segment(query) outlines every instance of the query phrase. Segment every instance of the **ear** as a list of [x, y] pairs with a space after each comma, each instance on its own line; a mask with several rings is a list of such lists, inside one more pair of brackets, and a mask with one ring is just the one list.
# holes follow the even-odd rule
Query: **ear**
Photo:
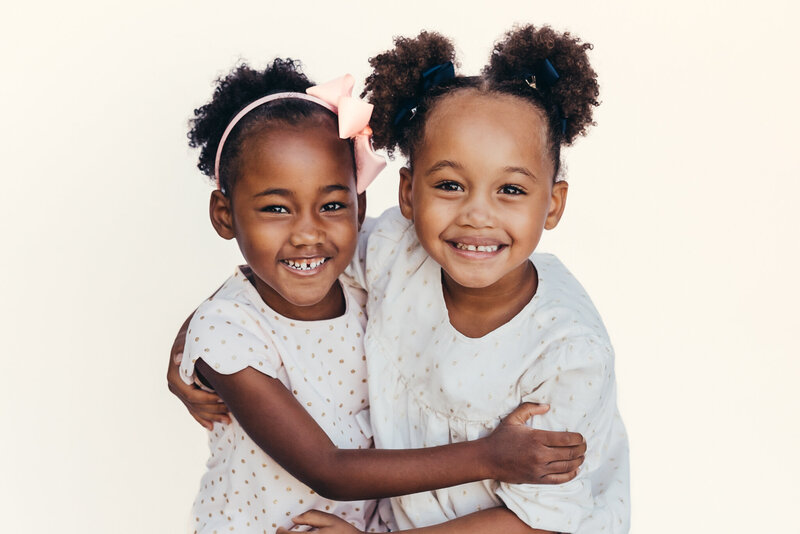
[[399, 195], [399, 206], [404, 217], [412, 221], [413, 223], [413, 202], [412, 173], [410, 169], [406, 167], [400, 168]]
[[552, 188], [548, 212], [544, 227], [545, 229], [550, 230], [556, 227], [560, 220], [565, 208], [568, 190], [568, 183], [565, 181], [559, 181], [554, 183]]
[[224, 195], [219, 189], [212, 192], [210, 200], [209, 213], [212, 225], [220, 237], [228, 240], [235, 238], [235, 231], [233, 221], [231, 202], [229, 198]]
[[366, 194], [367, 193], [363, 192], [357, 195], [357, 207], [358, 225], [358, 229], [360, 230], [366, 215]]

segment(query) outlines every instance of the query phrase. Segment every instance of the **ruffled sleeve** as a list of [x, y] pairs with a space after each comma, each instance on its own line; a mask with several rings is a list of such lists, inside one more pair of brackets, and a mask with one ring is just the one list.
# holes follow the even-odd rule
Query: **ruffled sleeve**
[[181, 365], [181, 377], [187, 383], [193, 383], [195, 362], [201, 358], [218, 373], [228, 375], [242, 370], [247, 367], [251, 367], [268, 376], [278, 379], [278, 370], [282, 364], [278, 351], [263, 328], [257, 311], [247, 304], [223, 298], [211, 298], [199, 307], [189, 325], [184, 355]]
[[[502, 499], [506, 506], [531, 527], [559, 532], [577, 532], [582, 522], [592, 514], [595, 506], [589, 474], [614, 459], [608, 457], [614, 419], [617, 415], [615, 402], [616, 392], [613, 370], [613, 352], [610, 346], [602, 337], [586, 336], [578, 339], [564, 339], [539, 357], [544, 365], [533, 366], [520, 380], [523, 401], [550, 404], [550, 409], [546, 414], [532, 418], [532, 426], [539, 429], [578, 432], [587, 440], [586, 459], [577, 477], [562, 485], [500, 484], [496, 493]], [[612, 527], [606, 532], [616, 532]]]

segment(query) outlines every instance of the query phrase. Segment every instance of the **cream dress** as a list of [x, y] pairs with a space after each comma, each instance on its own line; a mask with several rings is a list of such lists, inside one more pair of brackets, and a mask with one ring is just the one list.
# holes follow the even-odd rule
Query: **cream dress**
[[361, 239], [359, 255], [348, 273], [368, 291], [366, 348], [372, 425], [377, 448], [399, 449], [426, 447], [480, 438], [490, 433], [504, 417], [523, 401], [551, 404], [550, 412], [533, 418], [532, 425], [540, 429], [581, 432], [587, 440], [587, 457], [577, 478], [563, 485], [506, 484], [490, 480], [390, 499], [397, 527], [404, 529], [436, 524], [483, 509], [504, 505], [531, 527], [559, 532], [612, 533], [629, 531], [629, 473], [627, 436], [617, 408], [613, 350], [601, 319], [581, 285], [554, 256], [535, 254], [531, 258], [540, 279], [536, 295], [510, 322], [480, 338], [467, 338], [451, 326], [442, 293], [440, 266], [429, 257], [419, 243], [412, 225], [394, 208], [386, 212]]
[[[369, 422], [363, 334], [366, 320], [363, 310], [364, 292], [342, 283], [346, 300], [346, 313], [331, 320], [303, 321], [288, 319], [270, 309], [238, 268], [217, 293], [198, 308], [189, 326], [181, 372], [184, 382], [191, 383], [194, 378], [194, 364], [200, 357], [219, 373], [232, 374], [249, 367], [281, 381], [292, 393], [339, 448], [369, 448], [372, 444]], [[233, 417], [230, 425], [216, 423], [209, 435], [210, 455], [190, 517], [191, 531], [206, 533], [222, 532], [273, 533], [278, 526], [292, 527], [291, 517], [313, 508], [329, 512], [345, 519], [358, 528], [373, 530], [376, 526], [369, 523], [375, 508], [375, 501], [336, 502], [323, 498], [283, 469], [254, 443]]]

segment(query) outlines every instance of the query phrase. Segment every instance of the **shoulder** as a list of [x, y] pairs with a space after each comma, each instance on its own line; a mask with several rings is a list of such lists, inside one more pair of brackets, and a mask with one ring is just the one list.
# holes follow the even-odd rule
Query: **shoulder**
[[403, 271], [413, 271], [427, 256], [419, 242], [412, 222], [404, 217], [397, 206], [387, 210], [375, 221], [370, 231], [365, 250], [365, 263], [368, 288], [371, 292], [380, 286], [379, 280], [388, 278], [393, 269], [402, 268]]
[[537, 314], [546, 315], [546, 322], [552, 337], [572, 339], [582, 337], [593, 338], [604, 341], [608, 341], [608, 335], [600, 315], [584, 287], [559, 259], [553, 254], [537, 254], [531, 258], [537, 270], [539, 281], [536, 297], [538, 301]]
[[255, 289], [239, 270], [215, 294], [198, 307], [189, 325], [183, 361], [181, 365], [183, 373], [188, 376], [194, 372], [193, 366], [198, 359], [202, 359], [220, 374], [232, 374], [250, 366], [274, 378], [281, 363], [281, 356], [278, 347], [270, 334], [274, 329], [263, 303], [257, 296]]
[[233, 323], [232, 319], [237, 319], [237, 324], [246, 324], [246, 318], [267, 313], [255, 289], [238, 267], [234, 274], [226, 280], [224, 284], [210, 297], [198, 306], [191, 323], [212, 320], [222, 321], [223, 325]]
[[412, 222], [404, 217], [401, 212], [399, 207], [395, 206], [386, 210], [378, 217], [370, 220], [364, 226], [368, 233], [370, 242], [379, 243], [383, 241], [396, 242], [400, 242], [407, 239], [409, 235], [415, 236], [415, 234]]

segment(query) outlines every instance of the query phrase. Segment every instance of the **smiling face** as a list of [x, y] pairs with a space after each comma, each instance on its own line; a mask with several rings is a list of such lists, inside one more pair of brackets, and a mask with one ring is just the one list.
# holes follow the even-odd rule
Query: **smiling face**
[[211, 213], [212, 222], [222, 238], [235, 238], [244, 257], [254, 275], [256, 288], [266, 303], [276, 311], [290, 318], [313, 320], [336, 316], [342, 312], [343, 298], [336, 280], [352, 259], [356, 245], [360, 211], [364, 209], [356, 194], [353, 160], [349, 142], [338, 138], [335, 122], [325, 119], [306, 125], [271, 128], [251, 134], [244, 142], [238, 178], [228, 200], [218, 190], [212, 194]]
[[413, 220], [421, 245], [444, 270], [446, 281], [469, 289], [492, 288], [499, 283], [517, 284], [531, 273], [527, 260], [539, 242], [543, 229], [555, 227], [563, 210], [567, 189], [566, 182], [553, 183], [554, 166], [547, 151], [547, 127], [542, 114], [529, 103], [510, 95], [482, 94], [475, 90], [465, 90], [448, 96], [433, 109], [427, 119], [424, 137], [414, 153], [413, 171], [401, 170], [400, 201], [402, 214]]

